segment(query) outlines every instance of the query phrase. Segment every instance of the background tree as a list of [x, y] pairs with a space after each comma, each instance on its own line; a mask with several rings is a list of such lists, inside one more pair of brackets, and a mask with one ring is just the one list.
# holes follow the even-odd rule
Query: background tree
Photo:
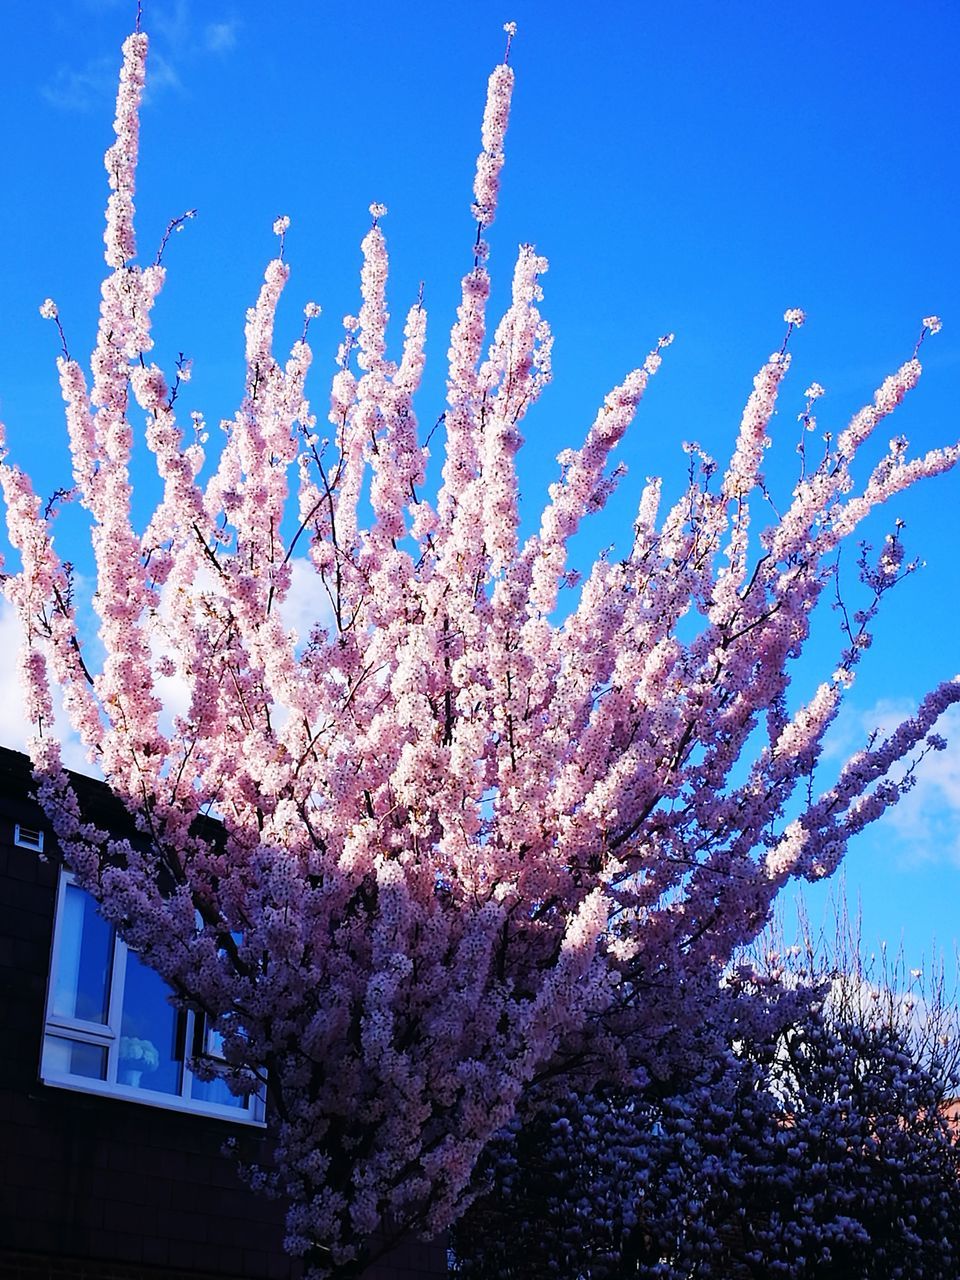
[[[130, 945], [222, 1034], [231, 1088], [267, 1087], [277, 1138], [278, 1184], [289, 1203], [287, 1247], [319, 1272], [349, 1276], [400, 1234], [441, 1230], [466, 1207], [474, 1162], [530, 1089], [585, 1089], [643, 1072], [662, 1080], [683, 1053], [729, 956], [762, 927], [777, 892], [792, 876], [824, 877], [836, 867], [848, 841], [910, 786], [901, 763], [939, 741], [929, 733], [960, 687], [942, 683], [890, 737], [872, 740], [824, 783], [814, 777], [825, 734], [869, 639], [868, 629], [882, 596], [908, 569], [897, 529], [874, 561], [862, 555], [865, 603], [850, 619], [838, 669], [807, 698], [788, 698], [788, 663], [802, 651], [841, 544], [880, 503], [956, 462], [956, 447], [910, 459], [900, 437], [855, 475], [873, 433], [920, 378], [919, 344], [940, 322], [928, 316], [913, 354], [800, 479], [781, 516], [755, 538], [750, 528], [768, 497], [761, 467], [799, 309], [786, 312], [787, 337], [758, 373], [726, 471], [690, 444], [688, 485], [662, 514], [659, 480], [641, 492], [628, 555], [595, 563], [564, 610], [559, 591], [577, 586], [567, 547], [585, 516], [602, 509], [621, 474], [607, 465], [671, 339], [667, 337], [606, 396], [581, 448], [565, 450], [537, 531], [521, 538], [515, 461], [522, 420], [550, 377], [551, 333], [539, 310], [545, 259], [521, 245], [510, 304], [488, 338], [487, 231], [495, 216], [514, 73], [504, 60], [490, 78], [474, 192], [476, 235], [450, 343], [442, 480], [432, 502], [423, 496], [427, 451], [417, 440], [413, 401], [423, 368], [426, 312], [421, 299], [409, 311], [399, 360], [387, 358], [385, 209], [376, 203], [362, 247], [361, 309], [344, 323], [325, 439], [303, 389], [312, 354], [305, 329], [284, 363], [274, 354], [274, 317], [290, 271], [283, 255], [289, 219], [276, 220], [279, 249], [247, 318], [245, 396], [209, 466], [199, 416], [188, 444], [177, 420], [187, 365], [169, 377], [151, 359], [151, 309], [166, 277], [162, 261], [137, 265], [133, 197], [147, 40], [139, 31], [126, 40], [108, 174], [105, 283], [90, 382], [69, 350], [55, 303], [42, 305], [64, 342], [58, 364], [73, 458], [75, 498], [90, 516], [102, 663], [83, 648], [69, 567], [53, 547], [54, 513], [15, 466], [2, 467], [9, 534], [19, 562], [5, 582], [26, 631], [22, 665], [38, 794], [74, 872]], [[52, 734], [52, 687], [60, 689], [75, 729], [138, 827], [138, 840], [119, 840], [83, 819]], [[328, 606], [308, 635], [295, 637], [280, 620], [297, 550], [308, 559]], [[144, 422], [162, 493], [148, 521], [135, 521], [130, 471], [135, 427]], [[171, 733], [161, 728], [163, 682], [174, 677], [188, 693]]]
[[795, 947], [784, 960], [772, 953], [763, 973], [736, 972], [726, 1014], [716, 1011], [705, 1023], [729, 1028], [726, 1051], [707, 1040], [666, 1081], [642, 1080], [632, 1089], [567, 1098], [512, 1124], [486, 1151], [477, 1177], [487, 1189], [454, 1228], [455, 1272], [469, 1280], [552, 1277], [753, 1280], [769, 1277], [949, 1280], [960, 1267], [960, 1162], [954, 1122], [959, 1079], [956, 1007], [945, 998], [941, 972], [932, 982], [899, 974], [865, 974], [857, 956], [848, 951], [812, 972]]

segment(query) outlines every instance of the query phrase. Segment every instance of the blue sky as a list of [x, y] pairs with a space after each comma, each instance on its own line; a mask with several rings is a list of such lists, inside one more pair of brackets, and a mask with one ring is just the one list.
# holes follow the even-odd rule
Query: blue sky
[[[960, 288], [956, 68], [960, 51], [960, 11], [951, 0], [749, 3], [619, 1], [591, 7], [569, 0], [382, 3], [144, 0], [144, 24], [152, 39], [137, 207], [142, 254], [151, 259], [168, 220], [195, 206], [199, 216], [167, 250], [168, 286], [156, 310], [159, 357], [169, 363], [181, 349], [195, 360], [189, 402], [214, 420], [233, 413], [242, 389], [242, 321], [275, 243], [270, 224], [282, 212], [293, 219], [286, 250], [294, 271], [280, 339], [296, 336], [303, 302], [316, 298], [314, 398], [322, 400], [343, 314], [357, 309], [358, 247], [373, 199], [388, 204], [392, 310], [399, 318], [423, 279], [430, 318], [429, 375], [419, 407], [426, 426], [441, 412], [446, 337], [474, 232], [468, 208], [486, 77], [503, 50], [502, 22], [514, 18], [520, 29], [512, 57], [517, 75], [500, 214], [490, 236], [498, 299], [506, 298], [516, 243], [531, 240], [550, 260], [544, 309], [556, 333], [554, 381], [528, 425], [523, 478], [532, 520], [559, 447], [578, 443], [603, 395], [668, 330], [677, 334], [622, 454], [631, 468], [620, 503], [578, 545], [583, 558], [624, 536], [643, 477], [662, 473], [671, 493], [683, 478], [682, 440], [696, 439], [724, 462], [756, 369], [782, 339], [784, 308], [802, 306], [810, 319], [791, 342], [795, 360], [775, 423], [774, 483], [789, 491], [803, 390], [815, 378], [828, 389], [818, 414], [822, 428], [837, 430], [911, 352], [923, 315], [940, 314], [945, 328], [924, 346], [925, 377], [894, 422], [920, 451], [960, 436]], [[95, 332], [105, 195], [102, 154], [109, 141], [119, 48], [137, 7], [128, 0], [61, 0], [56, 4], [6, 6], [0, 110], [7, 187], [0, 211], [0, 408], [14, 452], [48, 493], [68, 480], [53, 333], [36, 312], [45, 296], [57, 299], [73, 351], [89, 350]], [[957, 624], [960, 473], [908, 494], [888, 516], [906, 519], [908, 546], [928, 563], [892, 597], [833, 741], [837, 754], [912, 705], [929, 685], [960, 670]], [[912, 964], [937, 941], [951, 951], [960, 933], [960, 716], [949, 752], [935, 759], [900, 814], [862, 839], [847, 858], [847, 894], [862, 901], [864, 939], [904, 940]], [[836, 616], [820, 618], [820, 645], [798, 671], [798, 692], [836, 664]]]

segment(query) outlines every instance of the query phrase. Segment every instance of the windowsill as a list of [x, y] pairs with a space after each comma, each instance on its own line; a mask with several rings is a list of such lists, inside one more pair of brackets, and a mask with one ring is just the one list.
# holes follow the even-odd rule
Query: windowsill
[[186, 1116], [199, 1116], [253, 1128], [266, 1129], [266, 1120], [251, 1115], [249, 1111], [193, 1101], [187, 1103], [180, 1097], [104, 1081], [57, 1075], [50, 1073], [40, 1075], [41, 1083], [47, 1086], [176, 1112]]

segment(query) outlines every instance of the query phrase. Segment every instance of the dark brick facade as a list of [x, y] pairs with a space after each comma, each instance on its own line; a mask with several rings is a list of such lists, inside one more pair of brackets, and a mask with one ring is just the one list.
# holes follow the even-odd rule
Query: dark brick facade
[[[38, 1077], [58, 864], [47, 827], [47, 859], [14, 844], [14, 824], [46, 828], [39, 810], [29, 798], [29, 766], [24, 756], [0, 750], [0, 1280], [188, 1280], [204, 1276], [242, 1280], [296, 1280], [298, 1268], [282, 1251], [282, 1206], [250, 1193], [239, 1181], [231, 1160], [220, 1154], [226, 1138], [235, 1136], [245, 1159], [262, 1158], [263, 1131], [227, 1121], [42, 1085]], [[443, 1248], [412, 1244], [371, 1267], [364, 1280], [409, 1280], [445, 1275]], [[88, 785], [84, 797], [101, 821], [115, 802], [100, 784]]]

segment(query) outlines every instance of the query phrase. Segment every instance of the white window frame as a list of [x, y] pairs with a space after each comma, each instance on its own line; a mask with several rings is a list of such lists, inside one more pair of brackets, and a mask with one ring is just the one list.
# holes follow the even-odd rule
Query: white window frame
[[44, 843], [44, 831], [40, 828], [30, 827], [16, 822], [14, 830], [14, 845], [32, 850], [39, 853], [43, 853]]
[[[179, 1094], [166, 1094], [119, 1081], [120, 1032], [127, 958], [131, 951], [113, 929], [106, 1022], [102, 1024], [54, 1012], [62, 944], [62, 923], [65, 917], [64, 902], [68, 886], [77, 884], [75, 877], [62, 867], [58, 879], [55, 917], [48, 982], [43, 1046], [41, 1056], [40, 1080], [47, 1085], [135, 1102], [144, 1105], [222, 1119], [240, 1124], [265, 1127], [263, 1091], [251, 1095], [245, 1106], [231, 1107], [191, 1096], [196, 1077], [189, 1067], [190, 1052], [201, 1032], [205, 1047], [210, 1044], [211, 1032], [197, 1023], [204, 1016], [189, 1008], [180, 1014], [185, 1018], [181, 1090]], [[105, 1050], [107, 1056], [106, 1079], [102, 1080], [68, 1073], [55, 1065], [55, 1046], [48, 1043], [51, 1038], [65, 1039]]]

